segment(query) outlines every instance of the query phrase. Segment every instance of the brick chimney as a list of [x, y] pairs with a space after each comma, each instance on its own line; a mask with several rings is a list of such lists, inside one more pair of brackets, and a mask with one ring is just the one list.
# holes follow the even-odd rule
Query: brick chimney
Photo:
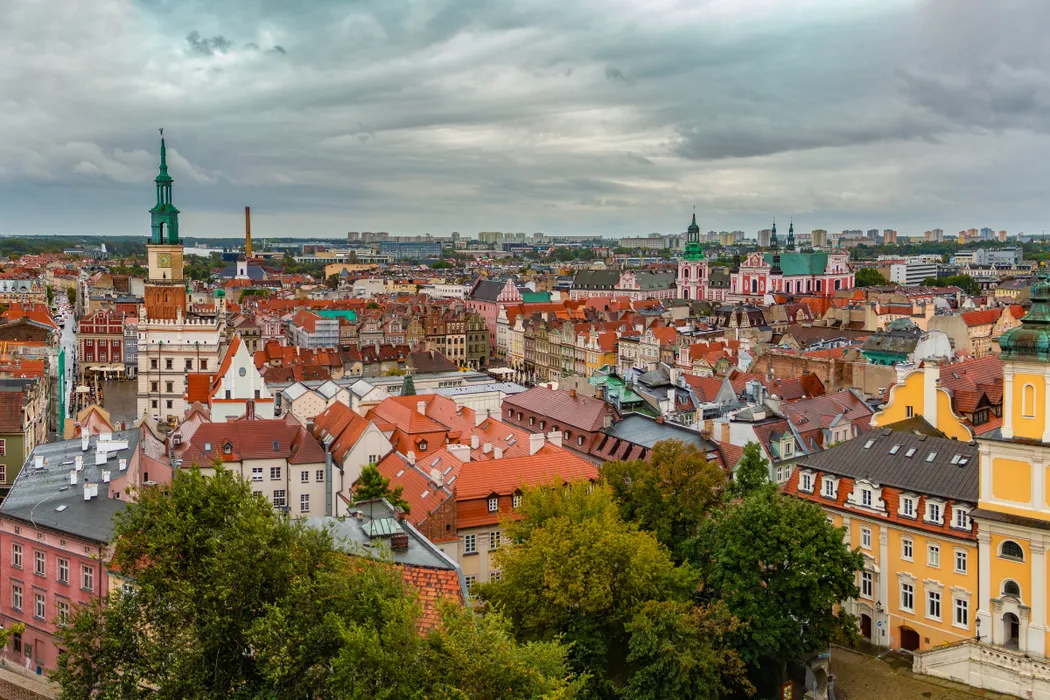
[[577, 395], [576, 390], [574, 389], [570, 389], [569, 392], [570, 398], [575, 399], [576, 399]]

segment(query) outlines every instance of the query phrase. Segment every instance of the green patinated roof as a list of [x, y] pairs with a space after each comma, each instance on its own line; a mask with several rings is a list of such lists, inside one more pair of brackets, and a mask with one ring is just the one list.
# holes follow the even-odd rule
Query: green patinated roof
[[315, 312], [318, 316], [329, 319], [340, 318], [345, 319], [350, 322], [355, 322], [357, 319], [357, 313], [353, 310], [332, 309], [316, 310]]
[[695, 210], [692, 216], [692, 221], [688, 228], [688, 232], [692, 232], [699, 233], [699, 227], [696, 221]]
[[1021, 320], [1021, 325], [1008, 331], [1000, 338], [1001, 360], [1021, 360], [1050, 362], [1050, 287], [1050, 282], [1044, 272], [1032, 286], [1031, 293], [1032, 304], [1027, 314]]
[[522, 301], [526, 303], [547, 303], [551, 301], [550, 292], [521, 292]]
[[635, 392], [627, 388], [623, 380], [618, 377], [599, 374], [595, 374], [588, 379], [588, 383], [592, 386], [604, 386], [607, 399], [616, 399], [620, 403], [634, 403], [643, 401], [642, 397]]
[[[827, 265], [828, 253], [804, 253], [782, 252], [780, 256], [780, 267], [785, 276], [798, 275], [815, 275], [824, 273]], [[772, 266], [773, 260], [773, 253], [768, 253], [763, 255], [766, 263]]]
[[224, 289], [220, 288], [215, 290], [214, 296], [217, 298], [221, 298], [225, 297], [226, 294]]

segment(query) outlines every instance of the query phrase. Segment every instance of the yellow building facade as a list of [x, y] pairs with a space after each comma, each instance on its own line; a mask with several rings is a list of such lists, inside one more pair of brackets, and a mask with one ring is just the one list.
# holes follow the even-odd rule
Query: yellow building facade
[[939, 385], [941, 368], [937, 360], [926, 360], [923, 368], [910, 371], [906, 368], [898, 369], [900, 375], [896, 384], [891, 388], [887, 404], [872, 416], [871, 426], [884, 427], [915, 417], [922, 417], [932, 426], [949, 438], [969, 442], [973, 437], [962, 417], [955, 412], [949, 391]]

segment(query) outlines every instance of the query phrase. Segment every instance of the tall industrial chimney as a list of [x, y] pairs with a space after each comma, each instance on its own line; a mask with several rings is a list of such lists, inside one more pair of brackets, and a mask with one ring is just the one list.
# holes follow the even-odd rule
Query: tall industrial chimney
[[250, 207], [246, 206], [245, 209], [245, 257], [249, 259], [252, 257], [252, 248], [250, 224]]

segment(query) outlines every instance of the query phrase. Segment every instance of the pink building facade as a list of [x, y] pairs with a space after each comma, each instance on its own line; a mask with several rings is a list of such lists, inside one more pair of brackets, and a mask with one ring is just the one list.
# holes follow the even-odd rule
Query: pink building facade
[[523, 298], [512, 279], [504, 282], [479, 279], [471, 289], [465, 300], [466, 307], [477, 312], [484, 318], [490, 337], [489, 348], [496, 348], [497, 319], [501, 308], [509, 304], [521, 303]]

